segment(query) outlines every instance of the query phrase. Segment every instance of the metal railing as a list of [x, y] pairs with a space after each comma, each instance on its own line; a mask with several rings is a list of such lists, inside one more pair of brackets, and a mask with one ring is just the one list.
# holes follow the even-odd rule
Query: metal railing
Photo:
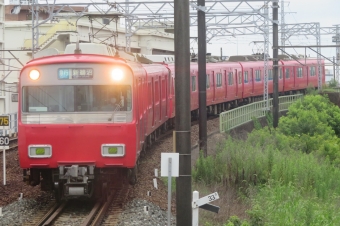
[[[221, 113], [219, 117], [220, 119], [220, 132], [222, 133], [230, 130], [246, 123], [252, 121], [253, 117], [259, 118], [265, 116], [267, 111], [266, 106], [266, 101], [260, 101], [254, 103], [248, 104], [244, 106]], [[303, 94], [296, 94], [298, 95], [283, 96], [279, 98], [279, 111], [288, 110], [288, 107], [294, 102], [298, 100], [303, 98]], [[270, 110], [272, 110], [273, 105], [273, 101], [272, 97], [269, 101]]]
[[[8, 127], [4, 127], [0, 126], [0, 133], [1, 137], [3, 135], [10, 135], [18, 132], [18, 114], [16, 113], [13, 113], [9, 114], [5, 114], [9, 116], [9, 125]], [[5, 128], [5, 134], [3, 134], [3, 128]]]

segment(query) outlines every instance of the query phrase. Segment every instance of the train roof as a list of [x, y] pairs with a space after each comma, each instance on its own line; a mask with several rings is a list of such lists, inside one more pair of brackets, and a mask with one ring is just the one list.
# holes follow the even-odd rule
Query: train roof
[[[169, 57], [165, 58], [165, 56], [161, 55], [148, 55], [132, 53], [127, 52], [120, 50], [118, 50], [113, 47], [109, 45], [97, 43], [78, 43], [78, 47], [81, 55], [99, 55], [112, 57], [121, 58], [128, 61], [134, 62], [138, 62], [144, 64], [160, 63], [173, 62], [174, 59]], [[40, 51], [35, 54], [36, 58], [41, 58], [51, 56], [63, 55], [62, 56], [75, 54], [75, 50], [77, 49], [77, 44], [68, 44], [65, 49], [64, 54], [60, 54], [57, 49], [45, 49]]]
[[[102, 55], [113, 56], [117, 53], [116, 52], [115, 48], [112, 47], [104, 44], [90, 43], [79, 43], [79, 48], [81, 49], [81, 53], [84, 54], [95, 54]], [[64, 54], [74, 54], [75, 50], [76, 50], [77, 46], [76, 44], [68, 44], [65, 49]]]
[[25, 65], [23, 69], [29, 66], [43, 65], [54, 64], [58, 64], [71, 62], [84, 63], [118, 63], [122, 64], [127, 62], [123, 59], [118, 57], [112, 57], [103, 55], [85, 54], [60, 54], [62, 55], [57, 55], [45, 57], [34, 59], [30, 61]]

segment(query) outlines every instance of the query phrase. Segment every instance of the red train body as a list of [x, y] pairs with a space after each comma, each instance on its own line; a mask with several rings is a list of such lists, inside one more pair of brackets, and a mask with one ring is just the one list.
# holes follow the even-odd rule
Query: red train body
[[[19, 114], [19, 130], [18, 134], [20, 166], [24, 171], [24, 179], [32, 185], [40, 184], [43, 190], [55, 190], [57, 196], [93, 196], [96, 191], [95, 184], [102, 184], [110, 178], [114, 179], [118, 172], [125, 173], [132, 184], [136, 179], [136, 164], [141, 151], [155, 140], [161, 131], [172, 125], [175, 117], [174, 78], [174, 65], [158, 64], [143, 64], [127, 61], [118, 57], [90, 54], [66, 54], [35, 59], [29, 62], [22, 70], [20, 76]], [[207, 106], [209, 110], [217, 113], [243, 102], [251, 102], [254, 98], [263, 96], [264, 84], [264, 64], [261, 60], [254, 62], [220, 62], [207, 64]], [[317, 60], [307, 59], [305, 67], [294, 61], [280, 61], [279, 89], [280, 93], [291, 93], [305, 90], [309, 86], [318, 87]], [[198, 112], [198, 63], [191, 63], [191, 109], [194, 117]], [[272, 94], [272, 67], [270, 63], [268, 90]], [[325, 75], [323, 65], [322, 70], [322, 79], [324, 83]], [[29, 77], [36, 75], [40, 75], [35, 81]]]

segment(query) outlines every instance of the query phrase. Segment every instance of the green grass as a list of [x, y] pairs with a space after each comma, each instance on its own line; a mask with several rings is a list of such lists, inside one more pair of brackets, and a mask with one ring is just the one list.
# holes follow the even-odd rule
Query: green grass
[[340, 202], [340, 170], [325, 159], [320, 158], [313, 154], [308, 154], [294, 150], [295, 144], [278, 136], [259, 130], [250, 135], [247, 141], [243, 141], [228, 139], [216, 154], [207, 158], [200, 157], [193, 172], [193, 178], [196, 182], [208, 185], [218, 183], [237, 187], [240, 192], [240, 196], [252, 203], [252, 207], [247, 211], [250, 225], [340, 225], [340, 216], [337, 212]]

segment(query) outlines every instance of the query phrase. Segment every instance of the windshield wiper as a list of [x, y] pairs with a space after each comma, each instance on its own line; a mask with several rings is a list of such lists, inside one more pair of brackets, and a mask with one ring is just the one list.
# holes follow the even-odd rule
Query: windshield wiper
[[116, 111], [120, 111], [120, 109], [121, 109], [123, 105], [122, 100], [117, 104], [115, 104], [115, 106], [111, 116], [108, 120], [109, 121], [113, 121], [114, 114]]

